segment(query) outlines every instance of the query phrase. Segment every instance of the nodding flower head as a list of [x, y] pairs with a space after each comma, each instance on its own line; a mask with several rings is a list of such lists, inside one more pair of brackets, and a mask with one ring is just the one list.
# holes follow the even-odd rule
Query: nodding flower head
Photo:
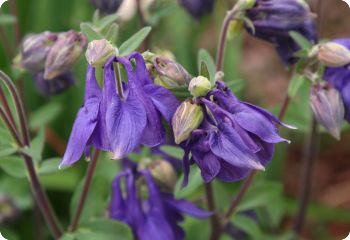
[[[270, 42], [275, 45], [277, 51], [285, 64], [289, 64], [294, 63], [297, 59], [295, 53], [301, 49], [294, 40], [289, 35], [290, 31], [295, 31], [313, 43], [317, 42], [316, 28], [313, 14], [311, 12], [308, 6], [305, 2], [298, 0], [257, 0], [254, 6], [246, 11], [248, 17], [253, 23], [255, 30], [254, 36]], [[254, 31], [247, 26], [248, 31], [253, 34]]]
[[[243, 178], [252, 170], [263, 170], [272, 157], [274, 150], [274, 145], [279, 142], [289, 142], [278, 135], [276, 124], [282, 124], [279, 120], [270, 113], [265, 110], [251, 104], [239, 101], [227, 87], [220, 81], [218, 80], [216, 88], [212, 90], [204, 97], [197, 98], [197, 101], [202, 105], [205, 110], [203, 123], [197, 129], [192, 131], [191, 136], [187, 141], [181, 144], [185, 151], [183, 162], [183, 166], [185, 174], [183, 185], [187, 185], [190, 162], [196, 163], [201, 170], [203, 179], [207, 182], [211, 181], [215, 177], [224, 181], [235, 181]], [[192, 162], [189, 158], [190, 152], [192, 156]]]
[[34, 83], [36, 87], [41, 94], [45, 96], [50, 96], [56, 94], [58, 94], [64, 91], [74, 84], [74, 77], [72, 73], [70, 72], [66, 72], [52, 79], [46, 79], [44, 78], [44, 74], [43, 72], [39, 72], [34, 75]]
[[[186, 214], [198, 218], [207, 218], [212, 214], [198, 208], [193, 204], [185, 200], [178, 200], [174, 198], [173, 194], [166, 192], [162, 192], [156, 184], [150, 172], [146, 170], [138, 172], [134, 172], [127, 170], [118, 174], [113, 183], [113, 191], [110, 206], [110, 218], [124, 222], [130, 226], [136, 239], [145, 240], [180, 240], [185, 238], [185, 233], [178, 224], [184, 219], [183, 215]], [[140, 179], [143, 184], [144, 188], [140, 188]], [[123, 182], [125, 182], [125, 187], [123, 187]]]
[[[326, 67], [323, 78], [330, 84], [338, 90], [342, 98], [345, 109], [345, 118], [349, 123], [350, 121], [350, 80], [349, 82], [350, 76], [350, 64], [347, 64], [343, 66], [333, 67]], [[336, 39], [331, 42], [338, 44], [339, 44], [346, 48], [346, 49], [350, 50], [350, 39], [346, 39], [345, 38], [341, 39]]]
[[181, 3], [182, 5], [193, 17], [198, 19], [206, 14], [210, 13], [213, 9], [215, 1], [213, 0], [181, 0]]
[[114, 13], [117, 11], [123, 1], [124, 0], [91, 0], [92, 3], [95, 7], [96, 8], [100, 10], [101, 12], [109, 14]]

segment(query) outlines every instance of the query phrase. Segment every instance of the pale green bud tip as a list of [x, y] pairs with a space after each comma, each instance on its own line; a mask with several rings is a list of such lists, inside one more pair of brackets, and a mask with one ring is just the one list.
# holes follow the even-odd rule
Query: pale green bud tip
[[347, 48], [340, 44], [332, 42], [328, 42], [319, 46], [317, 56], [318, 60], [324, 64], [329, 67], [340, 67], [346, 65], [350, 63], [350, 52]]
[[148, 169], [159, 186], [166, 191], [172, 192], [174, 189], [176, 184], [177, 178], [176, 174], [174, 169], [170, 163], [164, 160], [159, 159], [157, 160], [151, 161], [147, 166]]
[[253, 7], [254, 7], [254, 6], [256, 2], [256, 0], [239, 0], [236, 4], [236, 9], [242, 11], [249, 9]]
[[114, 47], [110, 42], [105, 39], [100, 39], [102, 40], [95, 40], [89, 43], [88, 46], [87, 50], [85, 54], [87, 60], [89, 64], [94, 66], [95, 67], [99, 67], [104, 65], [104, 64], [108, 59], [109, 58], [114, 55], [116, 51]]
[[202, 108], [198, 105], [190, 102], [189, 101], [185, 101], [178, 107], [172, 119], [172, 125], [176, 144], [179, 144], [189, 138], [193, 130], [197, 129], [199, 127], [203, 120], [204, 115], [203, 114]]
[[188, 90], [189, 90], [192, 96], [196, 97], [205, 96], [211, 89], [211, 84], [209, 80], [206, 77], [200, 76], [193, 78], [190, 82]]

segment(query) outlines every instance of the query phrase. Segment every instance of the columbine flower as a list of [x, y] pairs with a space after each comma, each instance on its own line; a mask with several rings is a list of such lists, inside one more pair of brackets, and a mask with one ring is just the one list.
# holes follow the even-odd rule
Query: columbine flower
[[[247, 10], [247, 16], [253, 23], [255, 30], [255, 36], [272, 43], [275, 45], [277, 51], [282, 59], [286, 64], [293, 63], [297, 60], [295, 53], [300, 49], [296, 42], [289, 36], [289, 31], [295, 31], [299, 33], [311, 42], [315, 43], [317, 39], [316, 32], [315, 22], [308, 6], [305, 2], [298, 0], [256, 0], [255, 6]], [[253, 31], [247, 27], [250, 33]]]
[[[343, 66], [337, 67], [327, 67], [323, 76], [326, 81], [332, 85], [340, 92], [345, 108], [345, 118], [349, 123], [350, 121], [350, 68], [349, 70], [350, 65], [348, 64]], [[332, 42], [337, 43], [342, 45], [348, 49], [350, 49], [350, 39], [344, 39], [337, 39]]]
[[186, 10], [194, 17], [198, 19], [204, 15], [211, 12], [213, 9], [215, 1], [213, 0], [181, 0], [181, 3]]
[[[123, 222], [129, 225], [133, 231], [135, 238], [142, 240], [179, 240], [184, 239], [185, 233], [178, 224], [183, 220], [183, 214], [187, 214], [199, 218], [206, 218], [212, 214], [198, 208], [191, 203], [185, 200], [176, 200], [172, 194], [160, 191], [149, 171], [145, 170], [138, 172], [133, 172], [126, 170], [118, 175], [113, 182], [113, 190], [110, 208], [110, 217]], [[145, 198], [140, 195], [137, 186], [137, 180], [144, 178], [147, 185], [147, 197]], [[125, 188], [121, 187], [123, 177], [125, 180]], [[126, 194], [123, 194], [122, 189], [125, 189]]]
[[182, 144], [185, 150], [183, 162], [185, 177], [183, 184], [187, 185], [190, 162], [189, 154], [192, 153], [192, 163], [196, 163], [200, 168], [203, 179], [207, 182], [211, 181], [215, 177], [224, 181], [235, 181], [244, 178], [252, 169], [263, 170], [273, 155], [275, 143], [288, 141], [278, 136], [278, 131], [275, 125], [281, 123], [278, 119], [268, 112], [253, 105], [239, 101], [227, 87], [219, 80], [216, 89], [210, 91], [206, 97], [197, 98], [198, 103], [202, 105], [205, 112], [205, 117], [200, 127], [192, 132], [191, 136], [187, 141]]
[[91, 0], [92, 4], [98, 9], [102, 12], [105, 13], [109, 14], [114, 13], [116, 12], [123, 1], [124, 0]]
[[[170, 91], [160, 86], [154, 85], [146, 68], [145, 62], [141, 54], [137, 53], [133, 53], [126, 57], [115, 57], [110, 59], [106, 64], [104, 68], [105, 69], [104, 100], [107, 104], [106, 109], [106, 128], [112, 151], [116, 159], [121, 158], [125, 156], [141, 144], [152, 147], [162, 144], [165, 140], [165, 131], [161, 122], [161, 114], [169, 123], [179, 103]], [[113, 66], [113, 62], [118, 62], [124, 65], [127, 74], [128, 84], [123, 84], [123, 96], [117, 93], [115, 85], [115, 75]], [[134, 59], [136, 64], [135, 72], [131, 60]]]
[[74, 78], [72, 73], [71, 72], [67, 72], [60, 75], [52, 79], [46, 80], [48, 79], [44, 79], [44, 72], [40, 72], [34, 75], [34, 83], [39, 92], [45, 96], [49, 96], [55, 94], [61, 93], [62, 92], [74, 84]]

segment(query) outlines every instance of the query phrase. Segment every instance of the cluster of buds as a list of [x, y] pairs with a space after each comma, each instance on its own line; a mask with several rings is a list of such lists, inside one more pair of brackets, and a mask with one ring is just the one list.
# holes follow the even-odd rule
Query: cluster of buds
[[87, 44], [87, 38], [81, 33], [73, 31], [59, 33], [45, 32], [38, 34], [28, 36], [23, 42], [20, 49], [19, 62], [22, 67], [33, 74], [37, 88], [42, 94], [47, 95], [56, 94], [61, 92], [71, 85], [74, 81], [70, 71], [72, 67], [77, 61], [82, 54]]

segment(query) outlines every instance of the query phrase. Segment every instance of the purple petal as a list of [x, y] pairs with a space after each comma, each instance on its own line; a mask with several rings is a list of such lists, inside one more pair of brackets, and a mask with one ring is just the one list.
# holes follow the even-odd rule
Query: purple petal
[[220, 163], [218, 159], [215, 155], [210, 152], [201, 152], [193, 150], [192, 149], [192, 153], [193, 159], [201, 170], [201, 174], [203, 178], [207, 183], [214, 179], [219, 172], [221, 167]]
[[95, 68], [94, 68], [90, 65], [89, 65], [87, 70], [87, 74], [85, 86], [85, 96], [84, 101], [86, 101], [90, 98], [95, 97], [100, 98], [101, 96], [101, 91], [98, 85], [97, 81], [95, 77]]
[[245, 178], [251, 171], [251, 169], [245, 168], [241, 168], [234, 166], [230, 164], [225, 161], [221, 160], [220, 162], [221, 166], [220, 172], [218, 173], [217, 178], [225, 182], [229, 182], [238, 181]]
[[71, 133], [65, 153], [59, 167], [70, 165], [74, 163], [79, 160], [84, 151], [91, 136], [96, 126], [98, 119], [99, 99], [95, 98], [91, 98], [86, 101], [84, 105], [79, 111], [73, 126]]
[[184, 149], [183, 164], [183, 170], [184, 178], [181, 186], [182, 188], [186, 186], [187, 186], [189, 178], [190, 168], [189, 154], [190, 154], [191, 147], [187, 142], [187, 147], [186, 145]]
[[209, 138], [210, 147], [213, 153], [217, 156], [221, 158], [225, 161], [235, 166], [239, 167], [263, 170], [264, 168], [258, 160], [256, 155], [251, 152], [242, 141], [240, 137], [228, 123], [222, 123], [218, 125], [219, 130], [211, 132]]
[[115, 179], [112, 185], [113, 189], [111, 198], [110, 213], [111, 218], [115, 219], [126, 222], [127, 211], [126, 213], [126, 204], [123, 198], [123, 195], [121, 189], [121, 178], [125, 176], [126, 175], [125, 171], [124, 173], [120, 173]]

